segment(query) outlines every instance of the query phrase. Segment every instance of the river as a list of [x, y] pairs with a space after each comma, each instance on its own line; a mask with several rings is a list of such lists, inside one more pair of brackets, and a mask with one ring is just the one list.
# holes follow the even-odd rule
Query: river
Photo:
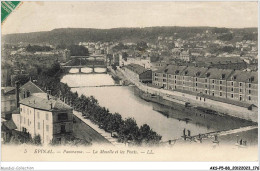
[[[77, 91], [79, 95], [83, 94], [87, 96], [94, 96], [98, 101], [100, 105], [105, 107], [109, 109], [109, 111], [113, 113], [117, 112], [122, 115], [123, 118], [127, 118], [129, 117], [134, 118], [139, 126], [143, 124], [147, 124], [155, 131], [162, 136], [163, 141], [171, 139], [180, 138], [183, 132], [183, 129], [190, 130], [192, 135], [195, 135], [209, 132], [219, 130], [223, 127], [221, 123], [216, 123], [215, 121], [223, 121], [223, 117], [221, 118], [216, 117], [212, 121], [212, 118], [208, 119], [196, 119], [199, 121], [193, 122], [188, 122], [177, 119], [179, 118], [170, 117], [168, 118], [161, 113], [153, 110], [155, 104], [146, 101], [140, 98], [134, 94], [134, 86], [110, 86], [116, 84], [112, 78], [109, 74], [68, 74], [63, 77], [61, 81], [68, 84], [69, 87], [75, 87], [71, 90], [75, 92]], [[230, 118], [226, 123], [223, 123], [223, 125], [232, 124], [230, 125], [234, 127], [234, 118]], [[91, 72], [91, 68], [86, 68], [81, 70], [84, 72]], [[70, 72], [72, 73], [76, 73], [79, 71], [76, 69], [71, 69]], [[248, 122], [242, 121], [236, 125], [243, 124], [248, 125]], [[98, 68], [97, 71], [102, 73], [102, 68]], [[170, 111], [173, 113], [176, 113], [177, 116], [177, 111]], [[95, 86], [102, 86], [103, 87], [92, 87]], [[190, 113], [185, 115], [190, 116]]]

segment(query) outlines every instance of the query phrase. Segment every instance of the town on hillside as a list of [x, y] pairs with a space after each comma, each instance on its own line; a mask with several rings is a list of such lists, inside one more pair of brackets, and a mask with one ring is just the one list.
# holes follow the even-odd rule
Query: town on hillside
[[[1, 141], [5, 144], [13, 144], [52, 145], [67, 144], [89, 146], [97, 144], [105, 144], [115, 146], [173, 146], [177, 143], [194, 142], [205, 144], [219, 144], [228, 142], [235, 146], [244, 147], [257, 145], [258, 101], [258, 54], [257, 29], [235, 29], [206, 27], [198, 29], [192, 28], [185, 28], [183, 32], [173, 27], [171, 32], [155, 32], [156, 37], [151, 38], [149, 34], [138, 39], [135, 32], [127, 37], [121, 36], [119, 41], [115, 40], [109, 30], [102, 30], [111, 34], [111, 41], [99, 39], [99, 33], [93, 33], [96, 40], [86, 40], [80, 37], [72, 42], [60, 43], [53, 41], [47, 41], [31, 42], [18, 36], [19, 41], [14, 42], [12, 35], [8, 35], [2, 43], [1, 106]], [[164, 127], [154, 123], [151, 118], [161, 120], [162, 124], [167, 123], [170, 117], [180, 123], [180, 131], [175, 131], [174, 124], [170, 123]], [[153, 109], [148, 109], [147, 105], [152, 105]], [[29, 33], [28, 37], [34, 37]], [[143, 33], [147, 32], [145, 27]], [[67, 37], [71, 36], [69, 31]]]

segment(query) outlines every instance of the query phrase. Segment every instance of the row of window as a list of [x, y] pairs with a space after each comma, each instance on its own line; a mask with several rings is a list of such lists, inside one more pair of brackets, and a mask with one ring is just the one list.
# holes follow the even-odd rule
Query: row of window
[[[221, 80], [219, 80], [219, 84], [223, 84], [223, 81]], [[242, 87], [243, 83], [241, 82], [240, 81], [239, 86]], [[205, 83], [209, 82], [207, 81], [209, 80], [205, 78]], [[234, 82], [231, 82], [231, 86], [234, 86]], [[214, 79], [212, 81], [213, 84], [216, 83]], [[248, 87], [251, 88], [251, 84], [248, 84]], [[156, 76], [160, 76], [159, 75], [155, 73], [154, 75]], [[195, 81], [198, 81], [198, 79], [196, 76]], [[163, 74], [163, 77], [166, 77], [166, 74]], [[175, 74], [174, 78], [176, 79], [177, 77]], [[158, 79], [159, 78], [155, 78], [156, 82]], [[169, 75], [169, 78], [171, 78], [171, 75]], [[184, 81], [184, 77], [183, 75], [183, 79]]]
[[[45, 119], [48, 120], [49, 120], [49, 115], [47, 112], [45, 115]], [[28, 107], [27, 109], [27, 115], [31, 114], [31, 109], [30, 111]], [[40, 119], [40, 112], [37, 112], [37, 118]], [[21, 113], [23, 110], [22, 106], [20, 109]]]

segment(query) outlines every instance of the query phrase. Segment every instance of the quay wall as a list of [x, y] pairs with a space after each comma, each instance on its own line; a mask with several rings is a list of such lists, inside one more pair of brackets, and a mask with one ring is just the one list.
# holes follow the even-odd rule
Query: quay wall
[[200, 99], [200, 97], [185, 93], [174, 91], [172, 91], [150, 87], [146, 85], [136, 81], [132, 80], [128, 73], [123, 70], [124, 69], [118, 68], [119, 71], [130, 81], [137, 87], [144, 92], [156, 95], [161, 97], [166, 100], [171, 101], [180, 101], [180, 103], [187, 102], [188, 102], [193, 106], [198, 106], [210, 109], [224, 114], [254, 122], [258, 122], [258, 110], [256, 109], [252, 110], [248, 110], [247, 108], [234, 105], [217, 101], [202, 97]]

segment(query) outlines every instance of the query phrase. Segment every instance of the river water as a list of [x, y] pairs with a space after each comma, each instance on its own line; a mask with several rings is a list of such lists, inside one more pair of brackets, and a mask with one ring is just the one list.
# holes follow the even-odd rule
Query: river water
[[[204, 119], [205, 120], [199, 119], [195, 122], [188, 122], [177, 119], [179, 118], [170, 117], [168, 118], [161, 113], [153, 110], [155, 104], [146, 101], [140, 98], [134, 94], [134, 86], [110, 86], [116, 84], [112, 78], [109, 74], [68, 74], [63, 77], [61, 81], [68, 84], [68, 86], [73, 87], [72, 91], [76, 92], [77, 91], [79, 95], [83, 94], [87, 96], [94, 96], [98, 101], [100, 105], [105, 107], [109, 109], [111, 113], [117, 112], [122, 115], [123, 118], [127, 118], [129, 117], [134, 118], [139, 126], [143, 124], [147, 124], [155, 131], [162, 136], [162, 140], [165, 141], [171, 139], [180, 138], [183, 133], [183, 129], [190, 130], [192, 135], [195, 135], [209, 132], [219, 130], [225, 125], [229, 124], [234, 127], [234, 119], [232, 118], [229, 119], [221, 125], [221, 119], [223, 122], [223, 118], [218, 118], [216, 115], [216, 118]], [[81, 71], [87, 73], [93, 70], [90, 68], [86, 68]], [[70, 72], [73, 73], [77, 73], [79, 69], [71, 69]], [[243, 124], [247, 125], [248, 123], [242, 120], [239, 124]], [[101, 72], [104, 70], [98, 67], [97, 72]], [[174, 114], [176, 111], [170, 111]], [[103, 86], [101, 87], [93, 87], [95, 86]], [[190, 116], [190, 113], [185, 115]]]

